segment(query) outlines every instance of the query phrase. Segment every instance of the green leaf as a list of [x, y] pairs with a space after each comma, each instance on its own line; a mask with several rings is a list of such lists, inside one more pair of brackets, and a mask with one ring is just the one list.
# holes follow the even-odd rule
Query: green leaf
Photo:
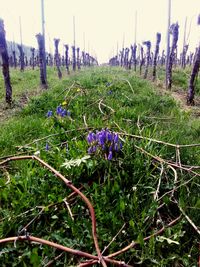
[[121, 198], [120, 200], [120, 211], [124, 211], [125, 209], [125, 203]]
[[38, 255], [38, 251], [37, 253], [38, 249], [39, 248], [34, 248], [30, 257], [30, 261], [33, 265], [33, 267], [36, 267], [40, 265], [40, 257]]
[[129, 225], [133, 228], [134, 228], [135, 224], [133, 220], [132, 219], [129, 221]]

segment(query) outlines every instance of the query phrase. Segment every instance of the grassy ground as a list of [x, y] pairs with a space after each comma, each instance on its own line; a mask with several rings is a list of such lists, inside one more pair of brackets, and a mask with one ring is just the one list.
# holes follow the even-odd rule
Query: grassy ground
[[[106, 250], [105, 255], [118, 251], [133, 241], [137, 241], [138, 245], [115, 258], [124, 261], [130, 265], [153, 266], [197, 266], [198, 256], [198, 232], [199, 214], [199, 170], [193, 167], [191, 173], [191, 166], [200, 165], [200, 146], [178, 148], [169, 144], [185, 144], [200, 143], [200, 121], [181, 109], [170, 95], [165, 95], [152, 84], [137, 77], [130, 71], [126, 71], [119, 68], [104, 68], [87, 69], [58, 80], [54, 69], [48, 70], [49, 89], [43, 92], [38, 87], [38, 71], [30, 70], [24, 73], [12, 72], [16, 103], [21, 101], [22, 93], [31, 96], [27, 104], [23, 104], [14, 112], [15, 116], [11, 117], [12, 111], [2, 108], [4, 118], [1, 122], [0, 141], [1, 162], [9, 155], [37, 155], [71, 180], [76, 187], [82, 187], [82, 191], [91, 201], [95, 209], [99, 243], [101, 250], [117, 235]], [[0, 238], [16, 236], [21, 228], [25, 226], [30, 234], [90, 253], [96, 253], [91, 236], [91, 222], [88, 210], [79, 197], [67, 199], [72, 215], [66, 207], [66, 202], [62, 200], [71, 193], [55, 176], [31, 160], [0, 164]], [[61, 252], [47, 247], [16, 242], [17, 246], [1, 244], [0, 260], [1, 266], [44, 266]], [[109, 151], [103, 151], [99, 148], [87, 158], [89, 145], [86, 138], [90, 131], [95, 132], [103, 128], [118, 133], [122, 144], [111, 160], [106, 159]], [[76, 266], [81, 259], [65, 252], [52, 266]], [[63, 117], [56, 115], [56, 108], [60, 105], [68, 111], [68, 115]], [[181, 216], [174, 225], [167, 228], [167, 224]], [[156, 236], [152, 235], [163, 227], [167, 229]], [[46, 118], [47, 111], [53, 111], [53, 116]], [[150, 236], [149, 240], [145, 242], [145, 238]]]

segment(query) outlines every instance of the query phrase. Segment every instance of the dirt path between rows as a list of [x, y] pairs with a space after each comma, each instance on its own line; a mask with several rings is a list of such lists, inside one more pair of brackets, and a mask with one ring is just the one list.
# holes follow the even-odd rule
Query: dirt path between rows
[[187, 105], [186, 100], [187, 92], [185, 91], [181, 88], [174, 88], [173, 86], [172, 90], [167, 90], [162, 83], [162, 86], [160, 82], [160, 81], [156, 83], [158, 84], [152, 83], [152, 84], [155, 89], [155, 85], [156, 85], [156, 89], [160, 92], [158, 93], [164, 94], [171, 95], [175, 100], [182, 110], [186, 111], [187, 112], [191, 112], [191, 115], [195, 117], [199, 117], [200, 119], [200, 96], [195, 96], [195, 104], [196, 105], [192, 106]]
[[0, 104], [0, 123], [4, 122], [10, 118], [16, 115], [17, 115], [18, 112], [23, 109], [24, 106], [27, 105], [31, 98], [41, 94], [43, 92], [39, 87], [34, 90], [29, 92], [28, 91], [24, 92], [19, 96], [15, 98], [13, 103], [12, 106], [13, 107], [10, 107], [6, 104], [4, 99], [1, 99]]

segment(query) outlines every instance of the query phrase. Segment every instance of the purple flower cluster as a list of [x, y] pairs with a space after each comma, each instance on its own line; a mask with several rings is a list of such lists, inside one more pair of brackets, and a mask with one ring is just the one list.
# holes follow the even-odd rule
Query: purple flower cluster
[[107, 129], [103, 129], [100, 131], [96, 131], [96, 133], [92, 132], [89, 133], [87, 137], [87, 141], [90, 146], [88, 150], [88, 153], [91, 154], [100, 154], [104, 156], [107, 160], [112, 160], [112, 159], [122, 148], [122, 144], [117, 133], [111, 131]]
[[[56, 109], [56, 114], [61, 117], [70, 116], [70, 111], [67, 110], [61, 107], [63, 106], [59, 105]], [[49, 110], [47, 113], [47, 116], [48, 118], [53, 116], [53, 111]]]
[[47, 117], [49, 118], [49, 117], [53, 116], [53, 111], [49, 110], [47, 113]]

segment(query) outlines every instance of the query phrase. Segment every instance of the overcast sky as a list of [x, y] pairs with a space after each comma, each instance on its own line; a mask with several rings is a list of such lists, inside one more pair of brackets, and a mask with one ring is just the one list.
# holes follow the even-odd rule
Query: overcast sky
[[[125, 36], [124, 40], [125, 46], [129, 46], [134, 43], [135, 27], [135, 13], [137, 10], [137, 43], [147, 40], [151, 40], [154, 45], [157, 31], [162, 33], [162, 41], [161, 46], [165, 49], [166, 38], [167, 16], [167, 10], [168, 0], [44, 0], [45, 6], [46, 46], [47, 50], [53, 51], [53, 38], [60, 38], [60, 51], [62, 54], [63, 48], [63, 44], [68, 44], [71, 46], [73, 42], [73, 16], [75, 16], [76, 26], [76, 43], [82, 50], [84, 47], [84, 34], [85, 36], [85, 50], [96, 56], [100, 62], [107, 62], [109, 57], [116, 53], [118, 44], [119, 50], [122, 46], [123, 40], [123, 36]], [[37, 47], [35, 35], [41, 31], [41, 0], [0, 0], [0, 16], [4, 21], [7, 39], [16, 42], [20, 42], [19, 17], [21, 17], [22, 27], [22, 36], [24, 44]], [[200, 0], [172, 0], [172, 22], [179, 22], [180, 28], [179, 47], [182, 46], [185, 19], [187, 16], [187, 25], [188, 33], [191, 23], [191, 29], [188, 41], [190, 44], [190, 51], [198, 44], [200, 36], [200, 26], [197, 26], [197, 17], [200, 12]]]

